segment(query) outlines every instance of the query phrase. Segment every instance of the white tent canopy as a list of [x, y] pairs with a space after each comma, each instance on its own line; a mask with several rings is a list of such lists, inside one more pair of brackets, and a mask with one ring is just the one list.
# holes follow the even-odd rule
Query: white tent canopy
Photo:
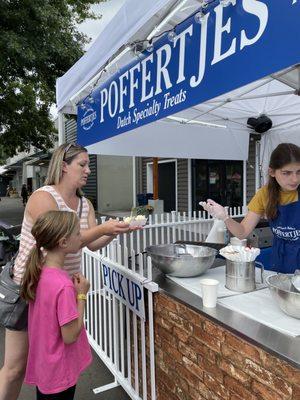
[[[266, 114], [273, 122], [273, 128], [263, 137], [264, 156], [267, 160], [272, 146], [265, 144], [273, 137], [281, 141], [292, 141], [300, 145], [300, 137], [297, 133], [297, 128], [300, 124], [300, 77], [299, 68], [295, 66], [283, 72], [272, 75], [227, 94], [185, 110], [175, 115], [89, 146], [90, 152], [100, 154], [123, 155], [225, 159], [248, 159], [249, 132], [253, 132], [247, 125], [248, 118]], [[163, 31], [172, 28], [199, 7], [198, 0], [160, 0], [155, 2], [134, 0], [128, 0], [108, 25], [101, 33], [92, 47], [57, 83], [57, 98], [58, 108], [66, 112], [74, 112], [74, 104], [90, 92], [90, 84], [97, 78], [105, 63], [122, 50], [125, 44], [135, 40], [147, 38], [157, 30]], [[124, 51], [111, 66], [118, 69], [133, 59], [135, 55]], [[106, 80], [114, 71], [109, 70], [100, 77]], [[216, 128], [206, 124], [222, 125], [227, 128]], [[289, 133], [291, 129], [296, 133], [292, 137]]]
[[148, 22], [155, 13], [160, 12], [167, 4], [177, 3], [170, 0], [158, 0], [154, 1], [150, 0], [127, 0], [110, 22], [101, 33], [94, 43], [84, 55], [72, 67], [67, 73], [57, 80], [56, 93], [57, 106], [59, 111], [65, 109], [68, 113], [72, 104], [69, 100], [84, 88], [86, 84], [97, 75], [105, 63], [125, 44], [131, 41], [136, 32]]

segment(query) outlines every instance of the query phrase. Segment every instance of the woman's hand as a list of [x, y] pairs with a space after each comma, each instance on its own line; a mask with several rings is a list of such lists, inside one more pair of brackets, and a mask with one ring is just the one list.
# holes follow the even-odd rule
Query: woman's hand
[[227, 220], [229, 218], [227, 209], [222, 206], [214, 201], [210, 199], [208, 199], [207, 202], [199, 202], [200, 205], [213, 217], [223, 221]]
[[105, 222], [102, 224], [101, 225], [105, 230], [104, 234], [107, 235], [111, 236], [116, 235], [123, 233], [127, 233], [130, 229], [129, 224], [124, 223], [124, 222], [113, 219], [109, 219], [109, 220]]

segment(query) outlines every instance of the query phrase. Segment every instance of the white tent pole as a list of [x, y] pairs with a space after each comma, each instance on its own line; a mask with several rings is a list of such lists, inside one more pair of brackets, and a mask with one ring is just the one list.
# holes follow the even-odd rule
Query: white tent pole
[[188, 211], [190, 214], [193, 210], [192, 207], [192, 170], [191, 163], [192, 165], [192, 161], [189, 157], [188, 162]]
[[132, 168], [133, 186], [133, 207], [136, 207], [136, 199], [137, 195], [136, 186], [136, 158], [134, 155], [132, 158]]
[[65, 125], [64, 127], [65, 120], [63, 112], [58, 112], [58, 144], [60, 145], [64, 143], [65, 141]]

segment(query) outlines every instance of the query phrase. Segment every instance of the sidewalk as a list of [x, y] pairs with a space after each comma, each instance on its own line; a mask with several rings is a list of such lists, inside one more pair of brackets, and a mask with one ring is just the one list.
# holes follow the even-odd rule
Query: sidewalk
[[[95, 395], [91, 390], [95, 388], [113, 382], [114, 379], [110, 372], [100, 360], [98, 356], [93, 351], [93, 363], [81, 376], [76, 391], [75, 400], [129, 400], [130, 398], [121, 387], [116, 388], [106, 392]], [[16, 225], [21, 224], [22, 222], [24, 212], [24, 208], [22, 204], [22, 199], [13, 199], [6, 197], [2, 197], [0, 203], [0, 221], [6, 222], [7, 224]], [[35, 400], [35, 388], [25, 385], [23, 385], [19, 400]], [[0, 365], [2, 366], [4, 355], [4, 329], [0, 328]]]

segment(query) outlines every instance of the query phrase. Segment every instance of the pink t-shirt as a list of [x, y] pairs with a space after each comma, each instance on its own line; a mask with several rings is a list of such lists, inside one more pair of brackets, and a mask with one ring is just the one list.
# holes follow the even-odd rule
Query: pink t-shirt
[[91, 352], [85, 329], [83, 328], [76, 342], [69, 344], [64, 344], [61, 332], [61, 326], [65, 325], [78, 317], [76, 298], [76, 291], [73, 283], [66, 271], [56, 268], [50, 268], [44, 265], [37, 288], [35, 301], [29, 303], [28, 335], [29, 333], [29, 350], [25, 380], [25, 383], [37, 386], [42, 393], [46, 394], [57, 393], [65, 390], [75, 385], [81, 372], [91, 363], [92, 359]]

